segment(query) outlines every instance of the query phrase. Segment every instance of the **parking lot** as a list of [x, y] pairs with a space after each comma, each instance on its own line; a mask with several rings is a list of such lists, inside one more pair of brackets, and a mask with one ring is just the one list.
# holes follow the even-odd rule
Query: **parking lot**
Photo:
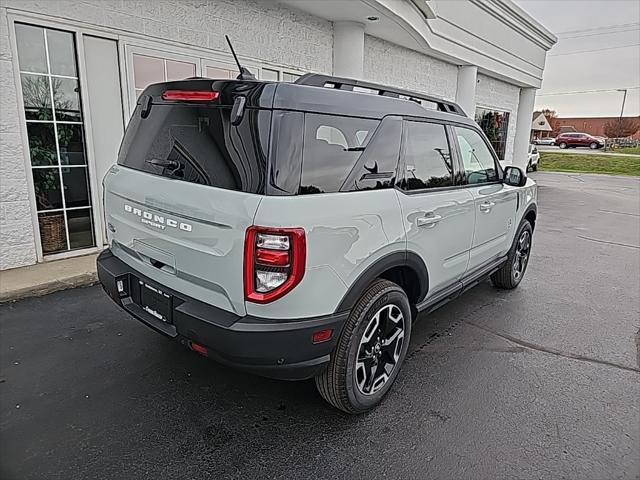
[[415, 324], [407, 360], [396, 384], [381, 406], [369, 414], [352, 418], [331, 408], [317, 395], [313, 382], [286, 383], [259, 378], [217, 365], [156, 334], [115, 307], [98, 286], [67, 291], [0, 307], [0, 462], [2, 479], [358, 478], [507, 479], [637, 479], [640, 471], [640, 181], [636, 178], [540, 173], [532, 175], [539, 183], [539, 215], [529, 270], [518, 290], [497, 292], [487, 282]]
[[575, 154], [598, 155], [609, 155], [616, 156], [633, 157], [637, 157], [640, 155], [634, 154], [620, 153], [616, 151], [607, 150], [601, 149], [597, 149], [593, 150], [587, 147], [572, 148], [562, 149], [557, 146], [553, 145], [536, 145], [537, 150], [540, 152], [547, 152], [562, 153]]

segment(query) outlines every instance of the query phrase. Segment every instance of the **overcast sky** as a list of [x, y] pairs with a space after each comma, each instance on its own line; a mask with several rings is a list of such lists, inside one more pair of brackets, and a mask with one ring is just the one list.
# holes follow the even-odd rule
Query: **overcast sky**
[[[547, 107], [554, 109], [562, 117], [581, 116], [619, 116], [624, 92], [616, 92], [616, 88], [637, 87], [628, 91], [624, 112], [625, 116], [640, 114], [640, 46], [640, 0], [516, 0], [514, 1], [559, 38], [558, 42], [547, 55], [547, 59], [542, 86], [536, 98], [536, 109]], [[615, 91], [567, 95], [543, 95], [550, 93], [558, 93], [602, 89], [611, 89]]]

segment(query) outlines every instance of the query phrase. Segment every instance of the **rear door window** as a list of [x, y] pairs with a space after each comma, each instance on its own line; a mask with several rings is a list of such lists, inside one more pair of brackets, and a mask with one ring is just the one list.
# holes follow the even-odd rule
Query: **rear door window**
[[[386, 117], [381, 123], [361, 156], [356, 163], [343, 184], [340, 191], [356, 191], [391, 188], [395, 185], [402, 134], [402, 119], [398, 117]], [[356, 132], [356, 139], [365, 131]], [[362, 134], [362, 143], [366, 138]]]
[[302, 169], [299, 194], [305, 194], [338, 192], [342, 190], [349, 175], [358, 161], [381, 121], [369, 119], [317, 114], [304, 114], [304, 131]]
[[247, 109], [239, 126], [232, 126], [230, 120], [231, 107], [181, 104], [153, 104], [145, 119], [141, 114], [143, 106], [138, 105], [131, 119], [121, 146], [118, 158], [118, 164], [141, 171], [174, 179], [232, 190], [260, 194], [264, 194], [271, 112], [267, 110]]
[[408, 191], [452, 186], [454, 176], [450, 149], [444, 125], [423, 122], [407, 121], [405, 125], [405, 138], [404, 161], [405, 167], [404, 178], [401, 183], [401, 188]]

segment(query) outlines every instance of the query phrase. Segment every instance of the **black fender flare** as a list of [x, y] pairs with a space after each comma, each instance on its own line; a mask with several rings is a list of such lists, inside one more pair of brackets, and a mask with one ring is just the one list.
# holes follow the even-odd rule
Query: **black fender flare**
[[419, 295], [417, 303], [423, 300], [426, 296], [429, 286], [429, 279], [427, 267], [421, 257], [413, 251], [406, 251], [404, 252], [396, 252], [385, 255], [378, 260], [361, 273], [345, 294], [335, 311], [337, 313], [351, 310], [369, 285], [384, 272], [395, 267], [410, 267], [416, 274], [419, 281]]
[[531, 203], [525, 210], [521, 218], [521, 222], [520, 223], [526, 218], [529, 213], [533, 212], [534, 215], [536, 220], [532, 226], [532, 230], [535, 230], [535, 224], [537, 221], [537, 206], [535, 203]]

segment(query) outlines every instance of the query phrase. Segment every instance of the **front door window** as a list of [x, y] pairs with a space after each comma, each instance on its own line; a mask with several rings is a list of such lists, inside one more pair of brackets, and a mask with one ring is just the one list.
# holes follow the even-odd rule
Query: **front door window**
[[40, 235], [43, 253], [48, 254], [95, 246], [91, 201], [85, 144], [84, 120], [82, 116], [80, 90], [77, 68], [75, 41], [72, 33], [24, 24], [16, 24], [16, 35], [23, 100]]

